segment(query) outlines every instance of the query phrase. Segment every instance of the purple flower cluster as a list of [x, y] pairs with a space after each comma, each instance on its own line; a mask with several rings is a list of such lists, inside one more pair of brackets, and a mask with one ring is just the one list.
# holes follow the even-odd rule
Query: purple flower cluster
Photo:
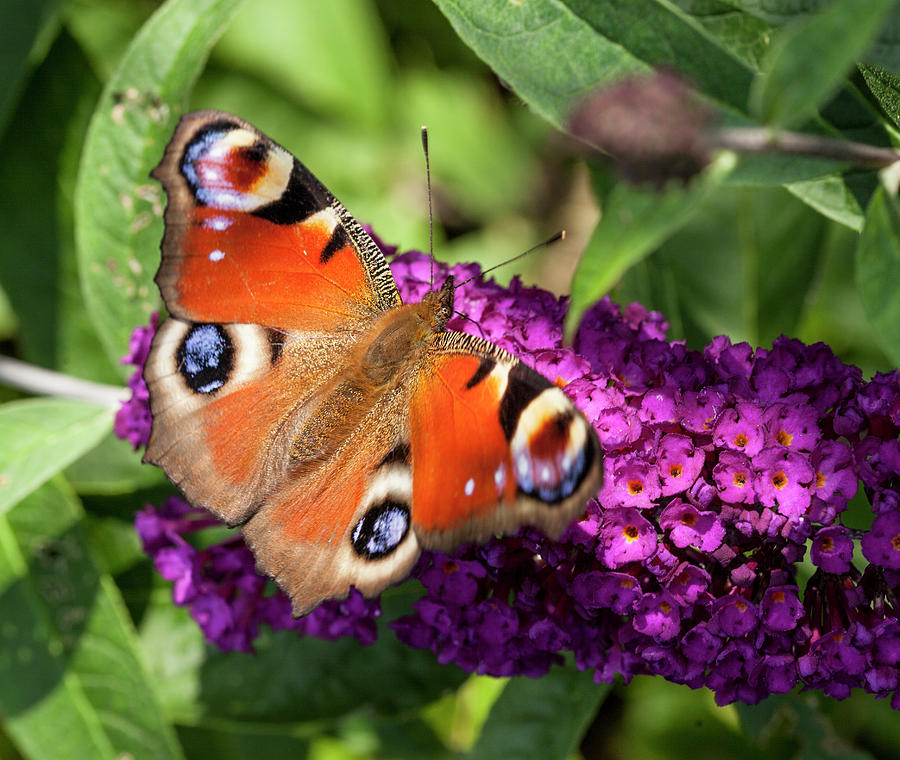
[[[900, 374], [894, 372], [863, 381], [859, 370], [841, 363], [827, 346], [781, 338], [767, 351], [717, 338], [700, 353], [667, 338], [663, 316], [634, 304], [622, 310], [605, 298], [584, 315], [572, 349], [561, 345], [566, 302], [514, 279], [509, 288], [475, 279], [456, 289], [456, 305], [468, 318], [454, 317], [448, 328], [484, 335], [562, 386], [595, 427], [604, 452], [604, 486], [583, 517], [555, 542], [530, 529], [452, 554], [424, 553], [414, 572], [426, 590], [411, 614], [392, 624], [399, 639], [476, 673], [539, 676], [570, 651], [581, 669], [593, 669], [598, 683], [645, 673], [714, 691], [718, 702], [753, 702], [800, 685], [843, 699], [854, 686], [887, 697], [900, 710], [900, 605]], [[252, 558], [237, 540], [190, 555], [189, 572], [160, 559], [162, 545], [184, 553], [184, 521], [206, 524], [206, 513], [182, 510], [178, 515], [147, 509], [138, 528], [160, 571], [176, 584], [176, 601], [190, 605], [210, 639], [230, 648], [248, 648], [259, 621], [323, 635], [304, 621], [288, 622], [286, 600], [252, 585]], [[419, 300], [429, 289], [431, 261], [415, 251], [393, 258], [392, 269], [404, 300]], [[353, 616], [370, 623], [378, 607], [351, 596], [349, 602], [322, 605], [353, 634]], [[871, 525], [843, 525], [843, 513], [861, 484], [875, 515]], [[475, 264], [448, 268], [435, 263], [437, 285], [451, 272], [460, 283], [480, 272]], [[286, 617], [255, 613], [248, 618], [236, 600], [250, 595], [258, 610], [279, 603]], [[196, 600], [212, 594], [226, 600], [230, 617], [213, 609], [219, 602]], [[216, 628], [221, 620], [233, 621], [236, 645]], [[122, 430], [142, 429], [137, 415]], [[800, 567], [808, 552], [814, 571]], [[197, 596], [181, 595], [179, 582]]]
[[372, 643], [377, 635], [375, 619], [381, 614], [378, 601], [367, 600], [354, 588], [346, 600], [325, 602], [301, 620], [292, 618], [290, 600], [255, 570], [255, 559], [239, 535], [235, 535], [221, 543], [198, 549], [186, 540], [187, 536], [209, 528], [221, 526], [220, 522], [204, 510], [193, 508], [180, 497], [172, 496], [159, 508], [148, 505], [136, 515], [135, 525], [144, 548], [162, 577], [173, 582], [173, 599], [176, 604], [187, 607], [209, 641], [226, 651], [252, 651], [252, 642], [257, 636], [261, 622], [276, 630], [290, 629], [300, 633], [333, 640], [351, 635], [364, 644]]

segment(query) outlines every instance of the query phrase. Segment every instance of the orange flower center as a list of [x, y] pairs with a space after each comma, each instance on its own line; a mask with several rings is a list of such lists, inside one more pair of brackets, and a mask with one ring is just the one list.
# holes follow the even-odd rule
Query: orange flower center
[[452, 560], [448, 560], [443, 563], [442, 568], [443, 572], [448, 575], [456, 572], [459, 568], [458, 564]]
[[638, 495], [642, 493], [644, 489], [642, 481], [637, 480], [633, 480], [628, 482], [627, 487], [630, 495]]
[[784, 488], [788, 484], [788, 480], [784, 472], [780, 471], [772, 477], [772, 482], [775, 487], [780, 490]]
[[683, 472], [683, 466], [680, 464], [673, 464], [670, 468], [670, 476], [676, 478], [682, 477]]
[[738, 472], [734, 474], [733, 482], [735, 486], [742, 487], [746, 486], [747, 477], [746, 473]]
[[825, 552], [831, 552], [835, 549], [833, 539], [830, 537], [824, 537], [821, 541], [821, 549]]
[[773, 602], [778, 603], [784, 603], [786, 596], [784, 592], [780, 590], [773, 593], [772, 598]]
[[788, 448], [791, 444], [793, 436], [785, 430], [780, 430], [776, 436], [776, 439], [778, 443]]
[[622, 534], [625, 539], [630, 543], [638, 539], [639, 535], [638, 529], [633, 525], [627, 525], [623, 530]]
[[745, 434], [741, 433], [735, 437], [734, 442], [735, 446], [739, 448], [743, 448], [747, 445], [749, 441], [748, 437]]
[[825, 486], [826, 480], [826, 476], [820, 472], [816, 471], [816, 488], [821, 488]]
[[684, 512], [681, 517], [681, 523], [686, 526], [691, 527], [696, 523], [697, 517], [696, 513], [690, 512]]
[[893, 537], [891, 542], [892, 546], [895, 551], [900, 551], [900, 534]]

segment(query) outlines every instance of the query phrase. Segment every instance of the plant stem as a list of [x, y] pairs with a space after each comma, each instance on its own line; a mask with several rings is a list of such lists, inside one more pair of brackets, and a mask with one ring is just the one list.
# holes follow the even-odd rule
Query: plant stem
[[900, 161], [900, 151], [892, 148], [796, 132], [775, 130], [763, 127], [721, 128], [712, 132], [707, 140], [711, 148], [723, 148], [742, 153], [780, 153], [823, 158], [875, 168], [884, 168]]
[[0, 356], [0, 382], [30, 393], [78, 400], [98, 404], [106, 407], [115, 408], [130, 395], [127, 388], [96, 383], [38, 367], [6, 356]]

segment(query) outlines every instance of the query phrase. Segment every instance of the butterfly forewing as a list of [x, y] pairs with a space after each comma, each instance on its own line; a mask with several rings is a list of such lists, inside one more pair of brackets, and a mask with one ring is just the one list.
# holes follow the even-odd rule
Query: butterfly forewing
[[170, 314], [196, 322], [233, 322], [254, 323], [295, 333], [306, 330], [319, 332], [351, 326], [401, 303], [385, 259], [375, 244], [346, 210], [309, 171], [287, 151], [243, 120], [225, 113], [206, 110], [183, 117], [154, 176], [163, 182], [169, 200], [165, 216], [166, 227], [157, 281]]

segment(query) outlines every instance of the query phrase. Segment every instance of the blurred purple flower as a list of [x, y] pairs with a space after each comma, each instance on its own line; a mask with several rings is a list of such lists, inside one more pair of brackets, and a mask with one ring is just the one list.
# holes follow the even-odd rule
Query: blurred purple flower
[[131, 364], [139, 367], [128, 380], [128, 387], [132, 393], [131, 397], [123, 403], [115, 415], [114, 424], [114, 432], [117, 437], [130, 442], [135, 449], [146, 444], [149, 438], [152, 421], [149, 406], [149, 393], [142, 373], [149, 351], [152, 338], [156, 331], [159, 321], [159, 314], [155, 312], [150, 316], [150, 323], [146, 326], [139, 326], [133, 331], [129, 344], [129, 351], [121, 360], [121, 364]]
[[[843, 699], [854, 687], [888, 697], [899, 710], [900, 618], [900, 372], [882, 373], [865, 383], [858, 369], [841, 363], [827, 346], [780, 337], [768, 350], [718, 337], [699, 353], [667, 339], [665, 318], [634, 303], [623, 311], [606, 297], [583, 315], [572, 349], [561, 345], [566, 302], [514, 280], [508, 288], [476, 278], [457, 289], [456, 305], [471, 318], [454, 317], [448, 328], [486, 336], [560, 384], [595, 426], [604, 451], [605, 485], [582, 517], [555, 542], [528, 528], [483, 546], [463, 546], [452, 555], [424, 552], [413, 574], [426, 590], [410, 614], [390, 624], [400, 639], [470, 671], [495, 675], [542, 675], [568, 651], [581, 669], [593, 669], [597, 683], [648, 673], [715, 692], [717, 703], [754, 702], [800, 685]], [[229, 649], [250, 649], [260, 623], [327, 638], [351, 635], [365, 642], [373, 640], [379, 606], [354, 592], [346, 601], [326, 602], [304, 619], [292, 620], [287, 598], [254, 572], [252, 556], [238, 537], [202, 550], [194, 549], [189, 535], [216, 523], [209, 515], [174, 498], [138, 513], [136, 524], [147, 551], [212, 642]], [[139, 366], [132, 401], [120, 411], [116, 431], [136, 444], [146, 441], [149, 419], [139, 371], [154, 324], [137, 332], [128, 358]], [[431, 288], [429, 257], [413, 251], [393, 258], [391, 266], [404, 300], [417, 300]], [[873, 508], [872, 526], [844, 526], [839, 522], [860, 485]], [[479, 272], [477, 265], [434, 266], [437, 287], [450, 272], [461, 282]], [[803, 584], [797, 570], [808, 549], [817, 572]], [[852, 552], [858, 544], [868, 565], [856, 567]]]

